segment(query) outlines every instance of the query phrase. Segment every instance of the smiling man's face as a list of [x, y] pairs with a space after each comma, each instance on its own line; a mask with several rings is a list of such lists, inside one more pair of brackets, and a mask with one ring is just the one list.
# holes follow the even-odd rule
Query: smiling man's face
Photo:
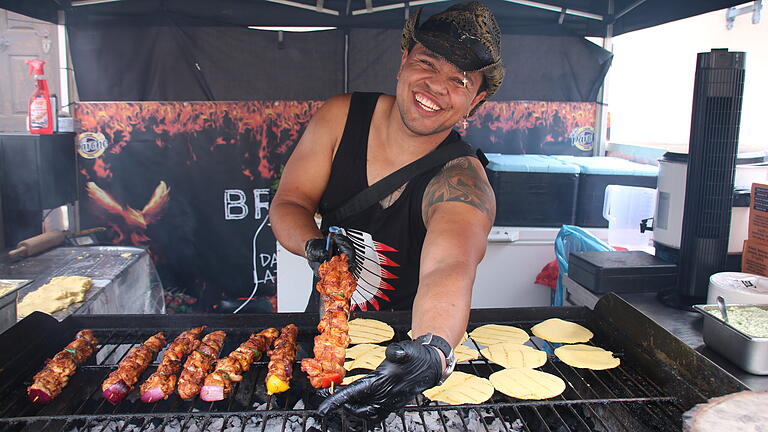
[[485, 97], [486, 91], [478, 92], [483, 80], [482, 72], [463, 72], [454, 65], [417, 43], [411, 50], [403, 55], [399, 71], [396, 97], [401, 118], [407, 129], [418, 136], [427, 136], [446, 131], [467, 116], [473, 107]]

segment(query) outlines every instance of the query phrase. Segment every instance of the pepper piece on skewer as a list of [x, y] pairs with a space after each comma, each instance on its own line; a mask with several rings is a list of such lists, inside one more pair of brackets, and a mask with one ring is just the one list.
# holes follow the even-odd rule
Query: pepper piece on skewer
[[284, 392], [290, 388], [290, 381], [293, 369], [293, 363], [296, 357], [298, 328], [293, 324], [289, 324], [282, 329], [279, 337], [275, 343], [273, 349], [268, 353], [270, 357], [266, 381], [266, 385], [268, 394], [272, 394]]
[[205, 401], [218, 401], [228, 397], [232, 390], [233, 386], [232, 382], [242, 381], [242, 374], [250, 369], [252, 363], [260, 359], [267, 351], [279, 334], [275, 328], [269, 328], [258, 333], [253, 334], [236, 349], [225, 358], [218, 360], [214, 371], [207, 376], [200, 392], [201, 399]]

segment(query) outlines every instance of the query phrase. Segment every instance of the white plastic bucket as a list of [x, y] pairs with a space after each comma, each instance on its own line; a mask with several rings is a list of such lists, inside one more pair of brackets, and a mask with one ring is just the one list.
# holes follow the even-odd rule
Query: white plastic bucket
[[608, 242], [611, 246], [634, 247], [644, 247], [649, 245], [651, 238], [650, 232], [640, 233], [640, 226], [642, 219], [653, 218], [656, 205], [656, 189], [619, 185], [609, 185], [606, 187], [603, 211], [603, 217], [609, 222], [608, 233]]

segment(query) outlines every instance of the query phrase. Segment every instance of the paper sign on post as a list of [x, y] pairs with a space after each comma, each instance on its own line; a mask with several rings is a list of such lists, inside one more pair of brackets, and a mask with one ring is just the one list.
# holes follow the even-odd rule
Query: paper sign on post
[[751, 193], [748, 238], [744, 243], [742, 262], [742, 272], [750, 273], [768, 277], [768, 185], [763, 184], [753, 183]]

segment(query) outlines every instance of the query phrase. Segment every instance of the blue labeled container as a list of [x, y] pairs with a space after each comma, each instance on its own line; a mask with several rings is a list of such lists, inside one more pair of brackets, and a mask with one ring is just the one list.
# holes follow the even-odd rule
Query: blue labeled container
[[579, 177], [579, 166], [544, 155], [510, 155], [488, 153], [489, 165], [485, 168], [496, 195], [497, 208], [495, 226], [550, 227], [559, 227], [564, 224], [573, 224], [576, 210], [576, 200]]

